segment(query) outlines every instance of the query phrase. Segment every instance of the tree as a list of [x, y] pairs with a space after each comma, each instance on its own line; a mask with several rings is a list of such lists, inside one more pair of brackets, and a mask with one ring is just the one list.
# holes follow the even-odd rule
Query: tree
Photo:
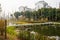
[[16, 18], [17, 20], [19, 15], [20, 17], [21, 13], [19, 12], [15, 12], [14, 15]]
[[52, 21], [56, 21], [56, 8], [53, 8], [52, 11]]
[[39, 20], [41, 17], [41, 9], [40, 9], [37, 11], [39, 15]]
[[35, 21], [37, 21], [39, 19], [39, 15], [37, 11], [33, 11], [32, 16]]
[[[7, 20], [3, 19], [0, 19], [0, 32], [1, 34], [0, 35], [4, 37], [5, 37], [6, 40], [6, 28], [7, 24]], [[3, 36], [4, 34], [5, 36]]]
[[29, 19], [27, 20], [31, 20], [32, 12], [28, 11], [25, 11], [25, 17]]
[[60, 9], [56, 9], [57, 13], [56, 11], [57, 16], [56, 14], [57, 18], [57, 21], [60, 21]]

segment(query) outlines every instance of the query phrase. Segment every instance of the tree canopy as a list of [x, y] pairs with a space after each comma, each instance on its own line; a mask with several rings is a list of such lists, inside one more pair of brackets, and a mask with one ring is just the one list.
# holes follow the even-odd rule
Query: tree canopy
[[21, 13], [19, 12], [15, 12], [14, 15], [16, 18], [17, 20], [19, 15], [20, 17]]
[[52, 8], [43, 8], [41, 9], [37, 10], [39, 11], [32, 11], [34, 12], [29, 11], [21, 12], [15, 12], [14, 15], [18, 20], [18, 16], [22, 15], [29, 19], [30, 20], [32, 18], [37, 21], [42, 18], [48, 18], [49, 21], [59, 21], [60, 19], [60, 9]]

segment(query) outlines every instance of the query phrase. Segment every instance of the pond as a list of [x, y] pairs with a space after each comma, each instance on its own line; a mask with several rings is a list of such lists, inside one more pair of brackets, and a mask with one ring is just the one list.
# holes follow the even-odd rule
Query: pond
[[[54, 24], [50, 23], [52, 24], [48, 23], [50, 24], [46, 23], [32, 23], [30, 24], [21, 24], [18, 26], [15, 27], [19, 29], [17, 30], [22, 30], [31, 32], [35, 33], [36, 32], [40, 34], [48, 37], [49, 36], [53, 38], [56, 38], [57, 39], [56, 35], [57, 36], [59, 37], [60, 35], [60, 24]], [[54, 36], [56, 37], [53, 37]]]

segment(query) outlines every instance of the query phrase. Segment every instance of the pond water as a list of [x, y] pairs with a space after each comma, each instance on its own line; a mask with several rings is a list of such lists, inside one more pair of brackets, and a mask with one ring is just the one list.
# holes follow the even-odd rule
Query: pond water
[[[19, 29], [17, 30], [22, 30], [31, 32], [31, 33], [35, 34], [35, 32], [36, 32], [43, 35], [48, 36], [49, 36], [49, 38], [56, 38], [56, 40], [58, 40], [60, 35], [60, 23], [53, 22], [55, 23], [51, 22], [48, 22], [44, 23], [34, 23], [22, 24], [16, 24], [10, 23], [9, 27], [10, 26], [17, 26], [15, 27]], [[54, 36], [55, 37], [53, 37], [53, 36]]]

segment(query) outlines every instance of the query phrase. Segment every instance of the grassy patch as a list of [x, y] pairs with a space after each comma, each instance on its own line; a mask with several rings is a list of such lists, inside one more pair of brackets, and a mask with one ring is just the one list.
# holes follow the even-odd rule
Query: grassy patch
[[11, 26], [10, 26], [8, 27], [7, 28], [7, 35], [9, 40], [15, 40], [17, 36], [15, 35], [17, 35], [15, 31], [15, 27]]

